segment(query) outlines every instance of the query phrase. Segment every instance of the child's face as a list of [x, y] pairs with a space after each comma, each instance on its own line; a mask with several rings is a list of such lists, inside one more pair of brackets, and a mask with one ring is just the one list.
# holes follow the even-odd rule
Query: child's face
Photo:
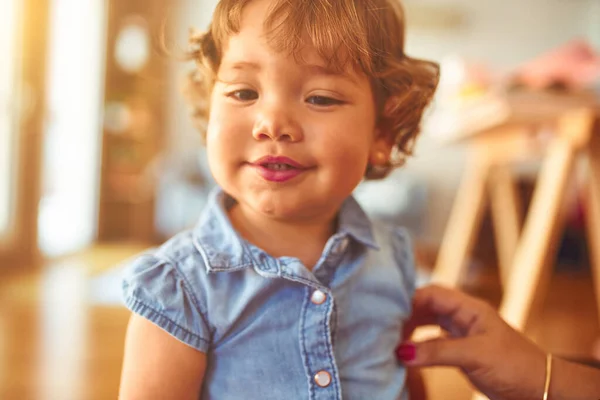
[[344, 200], [362, 180], [369, 161], [377, 151], [385, 149], [384, 142], [377, 140], [375, 103], [368, 76], [355, 71], [349, 71], [345, 74], [334, 74], [324, 68], [324, 63], [314, 49], [306, 48], [302, 55], [303, 63], [298, 63], [294, 57], [272, 50], [264, 36], [263, 25], [271, 0], [254, 0], [245, 7], [239, 34], [231, 37], [224, 53], [211, 99], [211, 109], [207, 132], [207, 144], [209, 165], [217, 183], [244, 207], [259, 214], [283, 220], [301, 219], [306, 220], [325, 215], [332, 216]]

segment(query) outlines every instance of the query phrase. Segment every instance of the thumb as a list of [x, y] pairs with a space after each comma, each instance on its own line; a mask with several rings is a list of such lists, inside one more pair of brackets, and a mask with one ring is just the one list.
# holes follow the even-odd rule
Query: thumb
[[398, 359], [408, 366], [424, 367], [433, 366], [449, 366], [462, 368], [466, 370], [473, 370], [480, 351], [474, 338], [466, 338], [438, 338], [417, 343], [413, 342], [406, 342], [402, 344], [397, 348], [396, 352]]

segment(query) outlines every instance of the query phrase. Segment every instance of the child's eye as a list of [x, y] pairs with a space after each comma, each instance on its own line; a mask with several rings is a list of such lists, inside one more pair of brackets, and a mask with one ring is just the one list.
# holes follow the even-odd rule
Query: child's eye
[[306, 101], [310, 104], [318, 106], [327, 106], [338, 105], [343, 104], [343, 102], [339, 100], [330, 97], [322, 96], [310, 96]]
[[258, 94], [256, 91], [248, 89], [244, 89], [242, 90], [238, 90], [231, 92], [227, 94], [227, 97], [231, 97], [235, 99], [243, 102], [256, 100], [258, 98]]

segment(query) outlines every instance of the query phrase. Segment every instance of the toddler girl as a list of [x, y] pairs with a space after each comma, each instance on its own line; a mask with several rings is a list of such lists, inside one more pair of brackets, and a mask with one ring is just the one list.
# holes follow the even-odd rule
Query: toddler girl
[[406, 370], [397, 364], [393, 351], [401, 339], [402, 323], [408, 318], [415, 285], [411, 246], [402, 228], [373, 225], [350, 194], [363, 179], [382, 178], [408, 155], [418, 134], [420, 119], [439, 82], [437, 65], [409, 58], [404, 53], [404, 18], [397, 0], [220, 0], [207, 34], [192, 36], [192, 54], [198, 66], [191, 89], [195, 95], [196, 117], [206, 119], [206, 143], [210, 170], [219, 186], [194, 229], [176, 236], [161, 247], [140, 257], [128, 270], [123, 287], [126, 304], [133, 312], [127, 335], [120, 397], [124, 399], [406, 399]]

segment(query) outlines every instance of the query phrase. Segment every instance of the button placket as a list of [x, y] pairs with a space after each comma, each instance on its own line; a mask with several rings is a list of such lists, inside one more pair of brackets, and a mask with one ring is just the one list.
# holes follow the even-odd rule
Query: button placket
[[341, 392], [335, 358], [333, 351], [331, 327], [331, 318], [334, 306], [334, 300], [329, 292], [322, 289], [306, 288], [307, 303], [303, 310], [301, 325], [302, 333], [301, 347], [306, 371], [311, 382], [310, 400], [320, 400], [341, 399]]

